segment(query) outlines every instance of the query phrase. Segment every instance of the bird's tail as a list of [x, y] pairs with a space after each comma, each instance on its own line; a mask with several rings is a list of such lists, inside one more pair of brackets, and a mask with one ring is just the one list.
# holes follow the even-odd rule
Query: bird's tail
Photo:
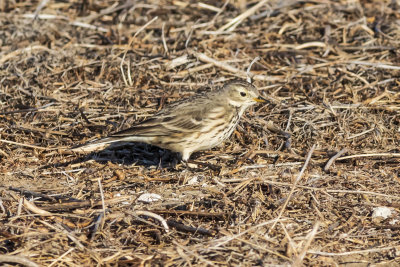
[[110, 137], [105, 137], [107, 138], [96, 139], [90, 142], [83, 145], [78, 146], [71, 148], [71, 151], [74, 152], [81, 153], [85, 153], [94, 151], [98, 150], [103, 149], [108, 145], [115, 142], [124, 141], [120, 139], [122, 138]]

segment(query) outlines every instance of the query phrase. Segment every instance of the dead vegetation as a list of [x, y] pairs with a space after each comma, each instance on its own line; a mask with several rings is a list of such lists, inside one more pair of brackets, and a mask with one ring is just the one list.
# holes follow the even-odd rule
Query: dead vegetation
[[[93, 266], [97, 265], [174, 266], [218, 265], [225, 266], [263, 266], [281, 264], [325, 266], [377, 263], [388, 266], [400, 265], [400, 184], [400, 115], [399, 69], [400, 5], [399, 1], [274, 1], [91, 1], [12, 1], [0, 1], [0, 135], [0, 262], [30, 266]], [[127, 127], [153, 113], [172, 101], [189, 96], [198, 90], [209, 90], [233, 78], [246, 78], [249, 74], [261, 91], [272, 103], [249, 111], [230, 140], [221, 147], [195, 154], [193, 158], [199, 164], [197, 170], [178, 165], [176, 169], [170, 168], [172, 155], [167, 151], [141, 144], [129, 144], [84, 156], [68, 153], [67, 148]], [[284, 137], [266, 129], [271, 122], [291, 134], [291, 151], [284, 150]], [[375, 216], [377, 207], [387, 207], [392, 213], [386, 218]], [[152, 202], [144, 197], [162, 198]]]

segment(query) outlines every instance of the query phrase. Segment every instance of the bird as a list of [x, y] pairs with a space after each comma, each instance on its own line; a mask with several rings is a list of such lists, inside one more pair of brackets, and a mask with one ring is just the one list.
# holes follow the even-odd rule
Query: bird
[[258, 90], [253, 84], [240, 80], [234, 80], [226, 83], [219, 89], [196, 94], [189, 98], [175, 102], [167, 106], [145, 120], [134, 125], [127, 129], [111, 134], [106, 137], [92, 141], [79, 147], [75, 147], [72, 151], [79, 152], [91, 152], [97, 149], [102, 148], [106, 145], [117, 142], [138, 142], [145, 143], [175, 152], [179, 153], [181, 161], [187, 162], [192, 154], [192, 153], [203, 150], [207, 150], [219, 145], [224, 141], [229, 138], [235, 129], [241, 117], [247, 108], [258, 103], [264, 103], [268, 101], [259, 94]]

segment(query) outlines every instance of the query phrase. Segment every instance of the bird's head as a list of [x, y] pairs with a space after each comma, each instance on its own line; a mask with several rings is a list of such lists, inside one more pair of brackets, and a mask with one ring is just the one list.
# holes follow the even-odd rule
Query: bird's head
[[253, 105], [257, 103], [263, 103], [267, 101], [267, 100], [259, 95], [257, 88], [253, 85], [244, 81], [233, 81], [228, 83], [223, 87], [227, 95], [228, 101], [230, 105], [238, 107], [247, 107]]

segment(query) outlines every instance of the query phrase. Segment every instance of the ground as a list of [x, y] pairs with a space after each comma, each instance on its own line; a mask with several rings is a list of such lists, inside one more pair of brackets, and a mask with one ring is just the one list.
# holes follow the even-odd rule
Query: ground
[[[280, 1], [111, 1], [100, 0], [78, 1], [0, 1], [0, 262], [28, 266], [115, 266], [119, 265], [140, 266], [268, 266], [273, 265], [342, 266], [400, 266], [400, 150], [400, 49], [400, 1], [296, 1], [292, 0]], [[199, 91], [214, 90], [231, 79], [251, 79], [270, 103], [249, 109], [231, 138], [218, 148], [193, 154], [192, 165], [174, 164], [175, 154], [149, 145], [128, 143], [88, 154], [72, 153], [70, 148], [139, 122], [171, 102], [188, 97]], [[378, 216], [381, 207], [390, 213]], [[291, 134], [289, 141], [282, 131]]]

